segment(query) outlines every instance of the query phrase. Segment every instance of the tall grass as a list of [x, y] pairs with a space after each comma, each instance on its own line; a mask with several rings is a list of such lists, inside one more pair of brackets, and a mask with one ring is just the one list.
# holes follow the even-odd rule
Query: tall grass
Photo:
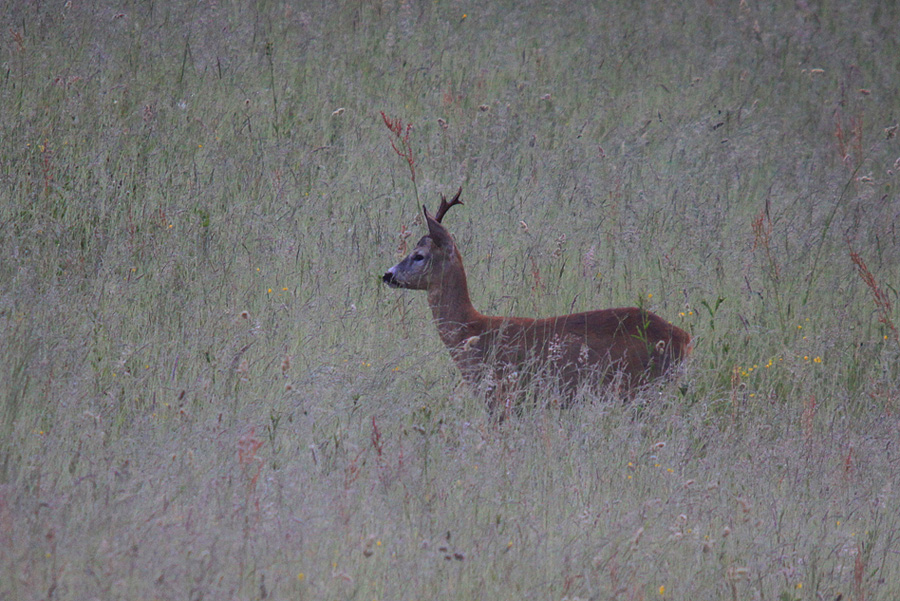
[[[279, 3], [7, 4], [0, 26], [0, 598], [270, 598], [895, 599], [900, 591], [896, 449], [900, 404], [897, 294], [900, 260], [898, 178], [897, 8], [888, 4], [625, 3], [556, 7], [538, 3], [458, 4], [390, 2], [291, 5]], [[483, 312], [537, 316], [640, 303], [693, 333], [696, 350], [679, 385], [630, 406], [600, 398], [570, 410], [529, 412], [498, 427], [464, 386], [436, 335], [423, 297], [382, 288], [379, 276], [422, 231], [416, 199], [429, 204], [461, 185], [465, 204], [447, 223], [463, 253], [474, 302]], [[399, 157], [382, 114], [413, 127]]]

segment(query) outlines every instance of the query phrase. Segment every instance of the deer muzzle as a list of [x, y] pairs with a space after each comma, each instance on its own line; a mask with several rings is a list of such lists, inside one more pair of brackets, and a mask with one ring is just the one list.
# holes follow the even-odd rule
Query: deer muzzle
[[388, 285], [394, 288], [399, 288], [403, 286], [395, 277], [393, 271], [388, 271], [382, 276], [382, 281]]

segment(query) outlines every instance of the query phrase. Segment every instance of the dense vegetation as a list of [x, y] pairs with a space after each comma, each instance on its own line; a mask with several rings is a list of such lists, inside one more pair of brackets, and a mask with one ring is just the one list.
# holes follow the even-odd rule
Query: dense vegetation
[[[900, 596], [900, 338], [900, 194], [900, 46], [898, 5], [881, 2], [766, 3], [746, 1], [547, 3], [362, 2], [40, 3], [11, 0], [0, 19], [0, 599], [630, 599], [893, 600]], [[536, 316], [641, 304], [693, 333], [695, 351], [679, 383], [628, 404], [601, 396], [569, 410], [536, 409], [498, 426], [465, 387], [437, 336], [423, 295], [385, 289], [378, 278], [423, 231], [419, 212], [462, 184], [464, 203], [445, 220], [463, 252], [475, 305], [485, 313]]]

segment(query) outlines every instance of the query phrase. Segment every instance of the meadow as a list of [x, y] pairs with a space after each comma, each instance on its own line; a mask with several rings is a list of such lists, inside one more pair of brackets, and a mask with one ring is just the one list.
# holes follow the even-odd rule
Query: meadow
[[[900, 6], [891, 2], [711, 0], [571, 3], [381, 0], [352, 2], [11, 2], [0, 16], [0, 600], [437, 599], [892, 601], [900, 597], [900, 35]], [[677, 382], [625, 402], [603, 393], [569, 409], [533, 408], [498, 425], [466, 387], [438, 337], [423, 293], [388, 289], [379, 278], [425, 232], [420, 211], [461, 186], [464, 203], [444, 219], [462, 252], [475, 306], [485, 313], [536, 317], [616, 306], [644, 306], [693, 334], [694, 351]]]

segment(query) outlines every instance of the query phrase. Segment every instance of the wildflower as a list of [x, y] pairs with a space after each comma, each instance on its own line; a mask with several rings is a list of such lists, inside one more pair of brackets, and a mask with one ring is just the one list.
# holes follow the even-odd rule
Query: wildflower
[[666, 590], [664, 585], [661, 585], [659, 588], [659, 593], [660, 595], [664, 595]]

